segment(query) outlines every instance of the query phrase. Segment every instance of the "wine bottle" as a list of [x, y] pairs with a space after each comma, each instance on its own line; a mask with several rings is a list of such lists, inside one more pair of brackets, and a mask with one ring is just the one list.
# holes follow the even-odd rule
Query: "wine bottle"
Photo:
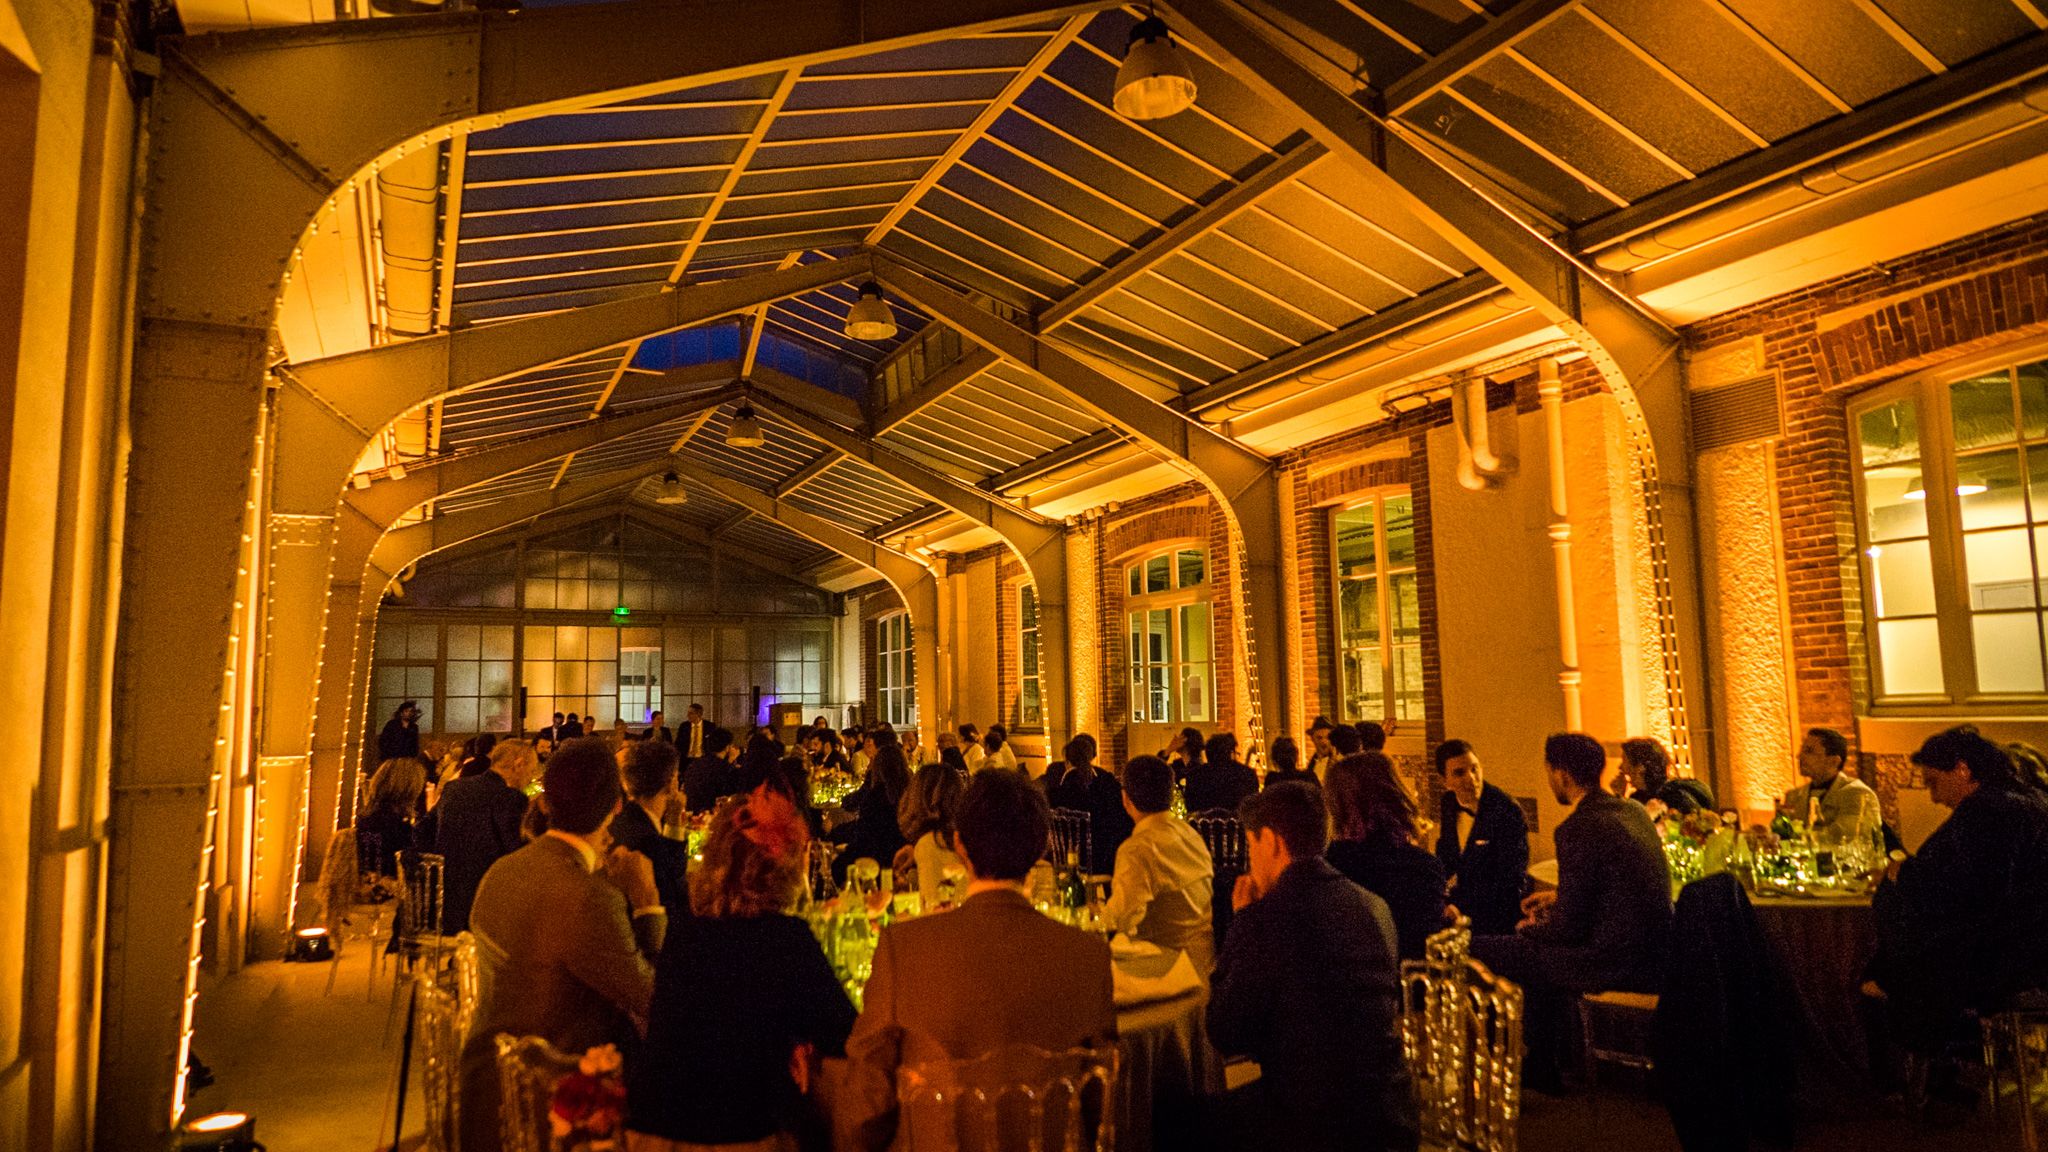
[[1065, 866], [1059, 879], [1059, 905], [1071, 911], [1077, 911], [1087, 905], [1086, 881], [1078, 861], [1078, 851], [1070, 848], [1066, 853]]

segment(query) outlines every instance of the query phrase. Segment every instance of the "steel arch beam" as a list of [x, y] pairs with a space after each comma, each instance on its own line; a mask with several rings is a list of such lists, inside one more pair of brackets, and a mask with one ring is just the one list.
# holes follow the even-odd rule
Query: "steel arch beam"
[[1251, 659], [1253, 715], [1240, 720], [1256, 741], [1285, 724], [1291, 687], [1286, 671], [1292, 636], [1282, 612], [1279, 561], [1284, 520], [1276, 471], [1266, 457], [1134, 390], [1046, 340], [1011, 323], [925, 275], [879, 255], [875, 259], [877, 277], [890, 288], [963, 333], [969, 339], [1021, 367], [1077, 405], [1183, 467], [1206, 486], [1217, 499], [1238, 547], [1231, 564], [1239, 576], [1233, 599], [1239, 606]]
[[830, 550], [877, 571], [900, 594], [911, 617], [915, 684], [920, 694], [918, 711], [920, 742], [932, 747], [936, 728], [937, 650], [939, 615], [936, 577], [924, 564], [908, 556], [877, 545], [858, 534], [737, 481], [685, 465], [677, 471], [685, 479], [733, 503], [750, 514], [770, 519]]
[[[151, 103], [147, 197], [139, 250], [126, 542], [116, 675], [108, 907], [96, 1138], [101, 1147], [128, 1149], [155, 1145], [172, 1128], [189, 952], [199, 919], [196, 867], [165, 874], [166, 862], [201, 857], [217, 741], [232, 729], [224, 711], [244, 512], [269, 482], [267, 460], [294, 458], [259, 452], [269, 392], [269, 338], [283, 281], [305, 236], [345, 182], [369, 178], [382, 157], [437, 144], [456, 128], [485, 127], [556, 108], [735, 78], [1099, 10], [1105, 2], [1050, 6], [1045, 0], [960, 0], [942, 5], [873, 4], [867, 0], [772, 0], [774, 7], [685, 3], [579, 6], [532, 12], [456, 13], [167, 41]], [[339, 483], [313, 515], [331, 518]]]
[[817, 387], [757, 366], [754, 380], [759, 404], [766, 411], [827, 446], [833, 455], [856, 458], [927, 498], [995, 531], [1019, 558], [1034, 582], [1038, 598], [1045, 730], [1049, 748], [1061, 748], [1072, 734], [1071, 651], [1069, 646], [1068, 587], [1065, 535], [1060, 524], [1014, 507], [983, 490], [894, 451], [811, 410], [806, 401]]
[[[1312, 135], [1352, 167], [1385, 203], [1437, 233], [1571, 337], [1600, 371], [1623, 415], [1649, 531], [1665, 689], [1674, 757], [1684, 766], [1692, 760], [1685, 684], [1698, 683], [1701, 624], [1683, 382], [1676, 333], [1663, 321], [1459, 176], [1406, 125], [1368, 110], [1303, 67], [1219, 0], [1168, 0], [1180, 19], [1179, 30], [1267, 101], [1295, 116]], [[1515, 11], [1542, 18], [1549, 5], [1528, 2]]]

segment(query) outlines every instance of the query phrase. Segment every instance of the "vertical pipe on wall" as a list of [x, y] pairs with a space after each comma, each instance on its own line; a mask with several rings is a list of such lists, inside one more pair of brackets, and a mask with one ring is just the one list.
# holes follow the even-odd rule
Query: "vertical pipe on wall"
[[1578, 731], [1582, 725], [1581, 698], [1581, 675], [1576, 634], [1575, 591], [1571, 551], [1572, 526], [1569, 515], [1562, 409], [1562, 392], [1557, 359], [1548, 357], [1538, 362], [1538, 396], [1546, 428], [1550, 514], [1548, 534], [1552, 541], [1558, 609], [1560, 665], [1558, 680], [1562, 692], [1567, 730]]

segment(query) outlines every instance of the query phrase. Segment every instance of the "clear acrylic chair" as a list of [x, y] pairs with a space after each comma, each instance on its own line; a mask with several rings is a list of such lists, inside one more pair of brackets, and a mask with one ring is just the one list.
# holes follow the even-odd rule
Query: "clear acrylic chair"
[[552, 1152], [553, 1140], [549, 1117], [553, 1091], [563, 1076], [578, 1069], [578, 1057], [560, 1052], [542, 1037], [499, 1035], [495, 1039], [501, 1089], [500, 1126], [502, 1152]]
[[1470, 923], [1464, 920], [1429, 937], [1423, 959], [1404, 961], [1401, 968], [1404, 997], [1403, 1043], [1417, 1097], [1423, 1147], [1478, 1152], [1515, 1152], [1521, 1088], [1523, 992], [1518, 985], [1493, 975], [1485, 966], [1469, 958]]
[[1014, 1045], [975, 1059], [934, 1061], [903, 1066], [898, 1073], [899, 1136], [910, 1152], [1115, 1152], [1114, 1095], [1120, 1055], [1115, 1045], [1055, 1052], [1024, 1045]]
[[455, 988], [426, 971], [413, 976], [416, 1013], [413, 1062], [417, 1065], [425, 1119], [423, 1147], [430, 1152], [452, 1152], [456, 1148], [460, 1109], [460, 1053], [464, 1038], [461, 1005]]
[[1070, 853], [1075, 854], [1084, 872], [1093, 871], [1092, 844], [1092, 812], [1067, 808], [1053, 808], [1050, 817], [1050, 843], [1053, 861], [1057, 864], [1063, 863]]
[[1982, 1020], [1985, 1065], [1990, 1074], [1986, 1103], [1995, 1119], [2001, 1113], [2003, 1084], [2009, 1079], [2018, 1113], [2021, 1147], [2027, 1152], [2041, 1152], [2040, 1121], [2036, 1110], [2035, 1094], [2048, 1063], [2048, 1010], [2029, 1007], [1990, 1015]]

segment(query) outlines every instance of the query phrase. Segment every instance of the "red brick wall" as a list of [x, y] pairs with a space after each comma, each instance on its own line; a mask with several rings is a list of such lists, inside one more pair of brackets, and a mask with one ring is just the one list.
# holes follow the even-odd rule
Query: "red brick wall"
[[1760, 337], [1766, 366], [1778, 376], [1787, 427], [1776, 462], [1790, 612], [1799, 725], [1827, 725], [1852, 734], [1858, 706], [1868, 701], [1846, 404], [1856, 391], [1942, 362], [1986, 351], [2005, 341], [2048, 331], [2048, 216], [2038, 216], [1915, 254], [1911, 257], [1700, 322], [1684, 331], [1690, 348], [1700, 350]]

